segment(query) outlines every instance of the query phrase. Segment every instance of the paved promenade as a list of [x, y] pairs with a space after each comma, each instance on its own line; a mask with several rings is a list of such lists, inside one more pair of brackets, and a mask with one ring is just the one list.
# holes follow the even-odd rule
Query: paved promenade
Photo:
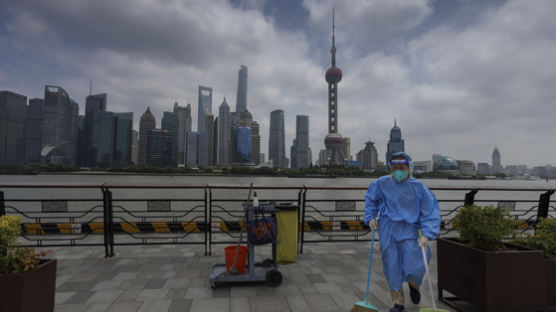
[[[104, 258], [104, 248], [66, 247], [52, 248], [54, 257], [58, 259], [57, 273], [56, 312], [103, 311], [132, 312], [163, 311], [242, 311], [350, 311], [356, 301], [364, 299], [370, 242], [332, 243], [305, 244], [304, 253], [299, 255], [297, 263], [278, 267], [284, 277], [283, 285], [273, 288], [261, 284], [222, 286], [214, 290], [210, 287], [208, 280], [212, 263], [224, 263], [224, 245], [213, 245], [213, 256], [203, 256], [204, 246], [165, 245], [161, 246], [116, 246], [114, 258]], [[375, 249], [371, 286], [370, 302], [376, 305], [382, 311], [387, 311], [392, 306], [382, 267], [378, 242]], [[423, 300], [420, 306], [412, 305], [406, 288], [406, 306], [408, 312], [416, 312], [425, 307], [432, 307], [425, 283], [422, 289]], [[269, 256], [270, 249], [266, 247], [257, 250], [257, 262]], [[433, 242], [433, 260], [431, 265], [432, 273], [436, 272], [436, 249]], [[438, 308], [449, 309], [437, 301]]]

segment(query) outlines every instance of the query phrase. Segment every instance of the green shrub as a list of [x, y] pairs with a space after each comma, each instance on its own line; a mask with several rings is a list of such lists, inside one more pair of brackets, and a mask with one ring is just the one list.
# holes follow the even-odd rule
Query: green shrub
[[534, 249], [538, 249], [543, 251], [546, 259], [556, 259], [556, 219], [548, 218], [542, 218], [537, 225], [537, 230], [535, 235], [528, 234], [524, 237], [521, 237], [514, 240], [511, 242], [521, 245]]
[[460, 230], [460, 240], [464, 243], [472, 247], [489, 251], [495, 251], [504, 249], [504, 245], [502, 241], [504, 237], [513, 233], [515, 224], [507, 210], [499, 207], [489, 206], [481, 207], [475, 205], [471, 205], [460, 208], [453, 220], [454, 226]]
[[35, 253], [34, 248], [20, 248], [16, 247], [18, 237], [21, 232], [21, 218], [18, 216], [5, 215], [0, 217], [0, 274], [18, 274], [34, 270], [39, 263], [39, 257], [45, 256], [46, 252]]

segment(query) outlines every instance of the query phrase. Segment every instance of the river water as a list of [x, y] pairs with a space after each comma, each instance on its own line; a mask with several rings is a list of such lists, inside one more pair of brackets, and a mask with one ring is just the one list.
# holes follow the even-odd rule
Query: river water
[[[102, 184], [102, 183], [164, 185], [171, 184], [206, 185], [235, 185], [248, 186], [251, 182], [256, 186], [279, 186], [300, 187], [304, 185], [312, 187], [351, 187], [366, 188], [375, 179], [367, 178], [299, 178], [277, 177], [243, 176], [201, 176], [167, 175], [85, 174], [50, 174], [28, 175], [0, 175], [0, 184], [22, 183], [29, 184], [58, 183], [79, 184], [83, 183]], [[443, 202], [445, 200], [456, 200], [463, 201], [466, 192], [473, 188], [492, 187], [523, 189], [537, 189], [532, 191], [481, 191], [474, 197], [478, 201], [492, 199], [494, 204], [498, 201], [514, 201], [527, 200], [532, 202], [516, 204], [516, 209], [522, 208], [526, 209], [536, 205], [540, 194], [547, 189], [556, 189], [556, 180], [547, 181], [543, 180], [526, 181], [522, 180], [458, 180], [436, 179], [422, 179], [423, 183], [432, 188], [437, 187], [460, 187], [466, 189], [459, 191], [448, 191], [432, 190], [441, 202], [441, 209], [446, 210], [458, 204]], [[0, 191], [4, 192], [5, 200], [16, 199], [79, 199], [88, 198], [95, 199], [102, 198], [100, 189], [22, 189], [4, 188], [0, 187]], [[118, 189], [113, 191], [115, 199], [168, 199], [203, 198], [205, 192], [201, 189], [194, 190], [140, 189]], [[312, 190], [307, 193], [307, 200], [359, 200], [364, 198], [365, 189], [349, 191], [326, 191]], [[297, 198], [298, 190], [259, 190], [259, 198], [292, 200]], [[247, 190], [218, 190], [213, 190], [212, 199], [236, 197], [237, 199], [246, 198]], [[359, 210], [362, 203], [357, 203]]]

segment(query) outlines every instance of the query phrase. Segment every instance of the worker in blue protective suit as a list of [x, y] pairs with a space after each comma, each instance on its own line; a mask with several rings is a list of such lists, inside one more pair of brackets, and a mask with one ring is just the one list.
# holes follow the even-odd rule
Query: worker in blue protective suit
[[[372, 229], [378, 229], [382, 254], [383, 267], [390, 289], [391, 295], [394, 305], [390, 312], [405, 312], [405, 302], [402, 284], [408, 282], [411, 301], [417, 305], [420, 301], [420, 286], [426, 271], [423, 261], [421, 247], [427, 248], [427, 257], [430, 262], [430, 254], [429, 241], [433, 240], [438, 234], [440, 226], [440, 212], [437, 200], [434, 195], [423, 183], [412, 177], [413, 164], [410, 156], [403, 152], [393, 154], [388, 163], [392, 173], [386, 176], [381, 177], [371, 183], [365, 196], [365, 210], [364, 221]], [[419, 238], [419, 230], [423, 232]]]

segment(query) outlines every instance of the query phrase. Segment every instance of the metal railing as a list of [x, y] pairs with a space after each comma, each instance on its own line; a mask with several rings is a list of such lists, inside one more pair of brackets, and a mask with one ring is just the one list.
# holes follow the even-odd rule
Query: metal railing
[[[111, 184], [0, 184], [0, 214], [16, 214], [22, 217], [22, 239], [28, 242], [27, 246], [105, 246], [105, 257], [113, 257], [115, 246], [131, 245], [188, 244], [204, 245], [206, 256], [211, 254], [213, 244], [229, 244], [237, 242], [244, 212], [242, 207], [250, 186], [239, 185]], [[369, 228], [363, 222], [365, 187], [260, 186], [253, 186], [260, 201], [288, 202], [298, 207], [298, 251], [302, 253], [304, 243], [359, 241], [369, 241]], [[523, 231], [532, 229], [539, 217], [556, 217], [556, 208], [551, 205], [550, 197], [556, 190], [539, 188], [511, 188], [489, 187], [474, 188], [458, 187], [429, 187], [437, 197], [441, 209], [442, 223], [440, 236], [448, 236], [456, 233], [450, 222], [460, 207], [473, 203], [503, 205], [510, 209], [516, 221], [516, 226]], [[73, 191], [63, 196], [58, 193]], [[36, 190], [40, 194], [31, 194]]]

